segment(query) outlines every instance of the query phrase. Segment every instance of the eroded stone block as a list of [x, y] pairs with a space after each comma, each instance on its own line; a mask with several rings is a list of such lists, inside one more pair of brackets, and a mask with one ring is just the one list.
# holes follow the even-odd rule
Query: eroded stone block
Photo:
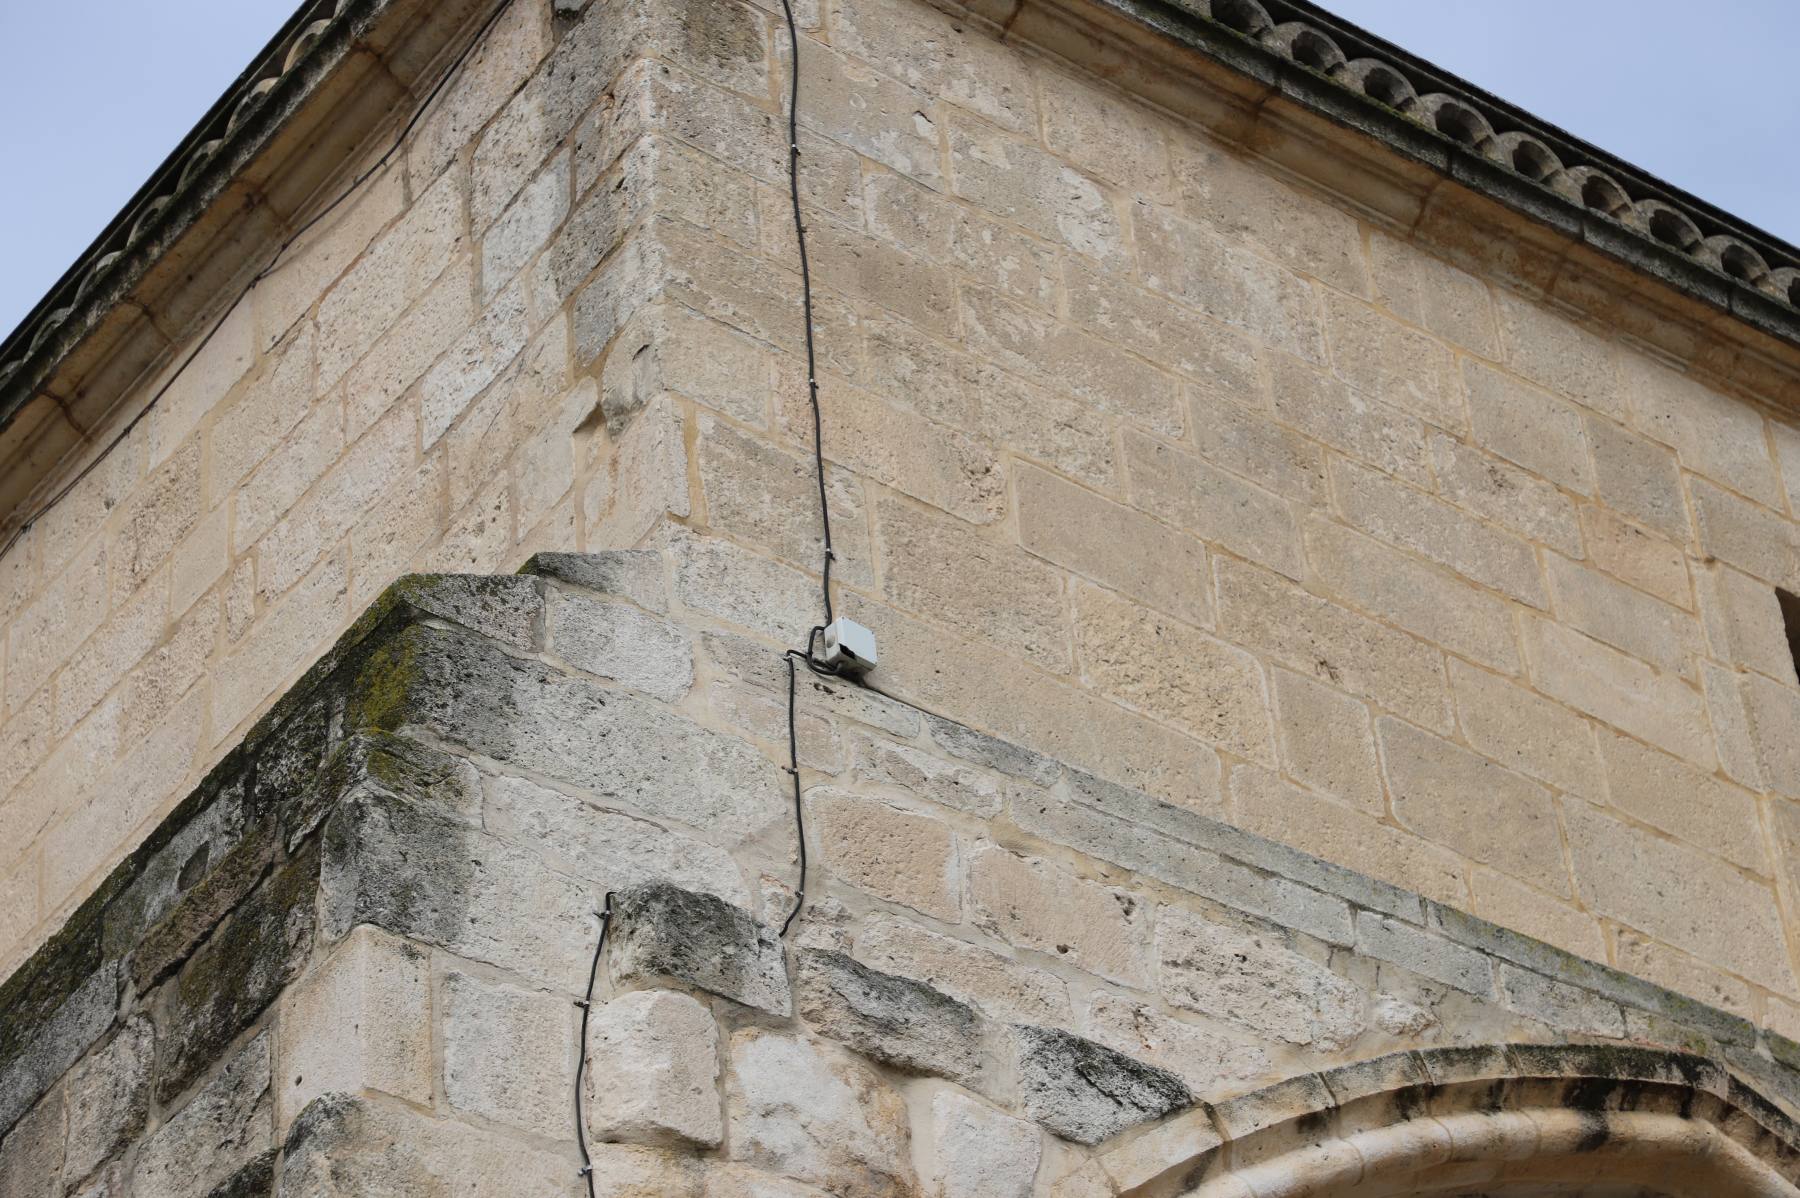
[[1028, 1115], [1059, 1136], [1083, 1144], [1097, 1144], [1135, 1126], [1151, 1122], [1190, 1104], [1193, 1096], [1176, 1076], [1069, 1033], [1016, 1024], [1012, 1030], [1020, 1104]]
[[792, 1008], [780, 939], [774, 930], [759, 924], [747, 913], [713, 896], [691, 893], [667, 884], [654, 883], [615, 894], [606, 968], [614, 986], [653, 985], [662, 980], [693, 987], [775, 1015], [787, 1016]]
[[923, 983], [875, 971], [838, 952], [803, 949], [798, 955], [795, 987], [800, 1015], [822, 1033], [853, 1048], [861, 1054], [904, 1071], [944, 1077], [967, 1084], [974, 1083], [983, 1067], [983, 1027], [974, 1009]]

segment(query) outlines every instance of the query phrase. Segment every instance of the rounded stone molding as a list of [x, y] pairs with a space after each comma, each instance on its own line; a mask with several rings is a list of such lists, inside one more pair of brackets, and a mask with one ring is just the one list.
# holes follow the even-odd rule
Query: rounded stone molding
[[1556, 178], [1565, 171], [1560, 157], [1541, 140], [1523, 132], [1506, 132], [1498, 135], [1495, 140], [1500, 156], [1498, 160], [1510, 165], [1512, 169], [1530, 179], [1554, 187]]
[[1347, 63], [1338, 76], [1341, 82], [1364, 95], [1404, 115], [1410, 115], [1418, 105], [1417, 93], [1405, 76], [1384, 62], [1373, 58], [1358, 58]]
[[1717, 1061], [1681, 1053], [1619, 1045], [1503, 1045], [1494, 1047], [1421, 1049], [1291, 1079], [1226, 1102], [1188, 1112], [1113, 1145], [1097, 1158], [1112, 1193], [1122, 1198], [1379, 1198], [1480, 1194], [1484, 1196], [1653, 1194], [1669, 1198], [1800, 1198], [1800, 1124]]
[[1262, 42], [1289, 59], [1323, 74], [1333, 75], [1346, 66], [1348, 59], [1333, 39], [1303, 22], [1293, 21], [1272, 27], [1262, 35]]

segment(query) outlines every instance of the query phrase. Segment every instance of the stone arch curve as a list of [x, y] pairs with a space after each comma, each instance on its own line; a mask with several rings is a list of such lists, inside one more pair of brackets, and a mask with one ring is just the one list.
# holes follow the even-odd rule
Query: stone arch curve
[[1412, 1051], [1293, 1079], [1220, 1104], [1191, 1111], [1104, 1152], [1099, 1161], [1120, 1198], [1683, 1198], [1800, 1198], [1800, 1129], [1786, 1113], [1715, 1060], [1679, 1053], [1625, 1046], [1506, 1046]]

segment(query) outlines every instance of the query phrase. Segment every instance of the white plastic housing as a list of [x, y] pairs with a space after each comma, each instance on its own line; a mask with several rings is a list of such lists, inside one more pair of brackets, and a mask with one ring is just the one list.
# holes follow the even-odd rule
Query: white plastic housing
[[861, 673], [874, 669], [877, 663], [877, 649], [875, 637], [871, 630], [846, 618], [839, 618], [826, 628], [823, 635], [824, 643], [822, 660], [846, 673]]

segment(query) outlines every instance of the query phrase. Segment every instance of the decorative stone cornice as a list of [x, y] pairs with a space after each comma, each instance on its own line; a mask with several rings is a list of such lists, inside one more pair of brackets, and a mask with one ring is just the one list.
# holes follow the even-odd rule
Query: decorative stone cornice
[[331, 33], [349, 24], [352, 9], [378, 7], [362, 0], [311, 0], [292, 18], [253, 65], [237, 81], [36, 308], [0, 346], [0, 396], [4, 396], [3, 412], [9, 416], [20, 398], [14, 385], [42, 350], [55, 348], [58, 333], [86, 310], [89, 300], [117, 289], [114, 284], [148, 263], [132, 261], [133, 251], [148, 245], [179, 212], [183, 198], [197, 191], [208, 165], [231, 157], [231, 151], [250, 138], [249, 119], [287, 79], [299, 77]]
[[1800, 250], [1302, 0], [1098, 0], [1099, 4], [1205, 54], [1331, 120], [1358, 128], [1400, 153], [1690, 295], [1791, 344], [1800, 344]]
[[[1800, 250], [1646, 174], [1302, 0], [1091, 0], [1095, 4], [1212, 59], [1316, 113], [1371, 135], [1389, 148], [1783, 342], [1800, 347]], [[176, 297], [177, 314], [158, 312], [139, 295], [160, 264], [182, 255], [183, 241], [220, 204], [349, 59], [360, 51], [403, 90], [428, 77], [442, 47], [473, 29], [476, 5], [465, 0], [422, 8], [416, 0], [311, 0], [293, 19], [26, 320], [0, 346], [0, 434], [7, 434], [35, 396], [50, 395], [78, 434], [96, 422], [124, 386], [193, 334], [194, 296]], [[312, 193], [276, 195], [252, 185], [236, 222], [252, 229], [248, 241], [277, 240]], [[1002, 19], [1023, 7], [1021, 0], [972, 0], [969, 7]], [[48, 444], [29, 456], [51, 462], [62, 450]], [[209, 238], [245, 245], [244, 229]], [[145, 310], [145, 318], [118, 319], [133, 303]], [[212, 284], [223, 268], [214, 262], [201, 272]], [[98, 332], [106, 344], [83, 345]]]
[[0, 488], [0, 512], [22, 501], [43, 473], [98, 429], [109, 413], [180, 347], [193, 344], [222, 303], [234, 298], [298, 228], [326, 190], [396, 116], [414, 108], [440, 72], [449, 50], [472, 36], [493, 0], [309, 0], [19, 327], [0, 344]]

